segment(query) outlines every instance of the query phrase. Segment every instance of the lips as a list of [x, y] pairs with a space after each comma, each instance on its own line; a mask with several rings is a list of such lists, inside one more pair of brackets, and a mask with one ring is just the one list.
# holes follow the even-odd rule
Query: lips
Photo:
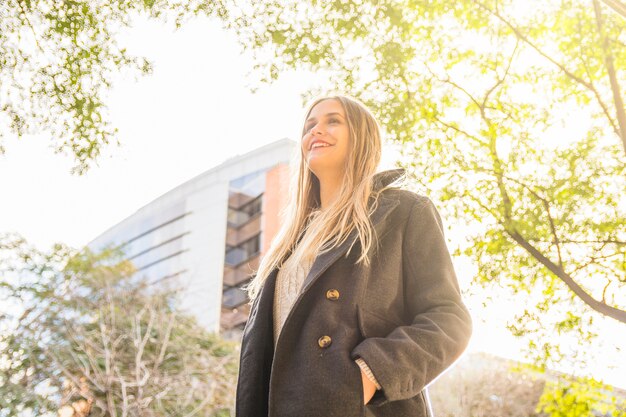
[[[324, 141], [320, 140], [314, 140], [311, 144], [309, 150], [319, 149], [320, 148], [332, 146], [328, 143]], [[315, 148], [313, 146], [317, 143], [321, 143], [326, 145], [328, 146], [323, 146]]]

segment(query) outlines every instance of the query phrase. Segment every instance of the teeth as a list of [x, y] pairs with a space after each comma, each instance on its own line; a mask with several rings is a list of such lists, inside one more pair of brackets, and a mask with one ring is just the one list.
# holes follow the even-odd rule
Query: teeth
[[318, 143], [320, 142], [313, 144], [311, 148], [313, 149], [314, 148], [321, 147], [330, 146], [330, 145], [323, 143]]

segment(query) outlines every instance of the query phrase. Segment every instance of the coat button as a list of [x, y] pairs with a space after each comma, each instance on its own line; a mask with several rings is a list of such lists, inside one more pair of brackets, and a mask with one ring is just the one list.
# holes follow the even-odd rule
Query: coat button
[[327, 348], [332, 342], [332, 338], [331, 340], [330, 336], [324, 335], [318, 339], [318, 343], [321, 348]]
[[329, 289], [326, 293], [326, 298], [330, 300], [337, 300], [339, 297], [339, 291], [336, 289]]

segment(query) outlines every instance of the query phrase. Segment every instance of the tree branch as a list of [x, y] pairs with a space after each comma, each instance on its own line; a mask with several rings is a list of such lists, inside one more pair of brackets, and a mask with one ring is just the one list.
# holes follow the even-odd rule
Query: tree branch
[[605, 65], [608, 75], [612, 91], [616, 114], [619, 126], [619, 135], [622, 140], [624, 150], [626, 153], [626, 110], [621, 96], [619, 83], [617, 77], [614, 65], [614, 60], [608, 44], [608, 39], [603, 32], [603, 24], [600, 6], [597, 0], [593, 0], [596, 22], [599, 36], [600, 36]]
[[[596, 99], [606, 115], [608, 116], [608, 108], [601, 99], [599, 94], [591, 83], [579, 77], [570, 71], [562, 64], [558, 62], [553, 58], [544, 52], [537, 46], [516, 27], [498, 12], [491, 9], [478, 0], [473, 0], [477, 5], [492, 14], [511, 29], [513, 31], [517, 38], [522, 40], [543, 57], [557, 67], [567, 76], [576, 82], [580, 84], [592, 92], [596, 98]], [[612, 120], [609, 116], [610, 122]]]
[[610, 7], [616, 12], [621, 15], [621, 16], [626, 18], [626, 5], [617, 0], [602, 0], [602, 2]]
[[[610, 114], [608, 107], [604, 104], [598, 92], [593, 83], [592, 78], [587, 61], [585, 59], [585, 54], [583, 50], [582, 41], [579, 44], [580, 55], [580, 59], [584, 68], [585, 72], [589, 78], [593, 93], [600, 104], [600, 106], [604, 114], [612, 128], [615, 134], [619, 137], [620, 133], [618, 128], [615, 122]], [[579, 34], [582, 38], [582, 28], [579, 21], [577, 26]]]
[[626, 311], [616, 308], [594, 298], [588, 293], [568, 274], [559, 266], [554, 263], [533, 246], [516, 231], [512, 231], [506, 230], [506, 233], [530, 254], [566, 284], [568, 288], [582, 300], [586, 304], [594, 310], [602, 314], [612, 318], [622, 323], [626, 323]]

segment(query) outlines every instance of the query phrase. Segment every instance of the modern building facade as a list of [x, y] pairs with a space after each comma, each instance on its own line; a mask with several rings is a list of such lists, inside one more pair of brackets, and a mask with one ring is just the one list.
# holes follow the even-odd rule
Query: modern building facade
[[210, 331], [220, 332], [224, 338], [238, 339], [249, 314], [248, 298], [242, 286], [248, 283], [260, 260], [279, 227], [279, 215], [286, 202], [290, 164], [297, 155], [298, 143], [285, 138], [242, 155], [238, 155], [182, 184], [149, 203], [90, 242], [87, 246], [94, 251], [110, 245], [121, 247], [129, 260], [133, 262], [140, 277], [154, 283], [176, 281], [176, 285], [183, 285], [180, 309], [196, 316], [199, 323]]

